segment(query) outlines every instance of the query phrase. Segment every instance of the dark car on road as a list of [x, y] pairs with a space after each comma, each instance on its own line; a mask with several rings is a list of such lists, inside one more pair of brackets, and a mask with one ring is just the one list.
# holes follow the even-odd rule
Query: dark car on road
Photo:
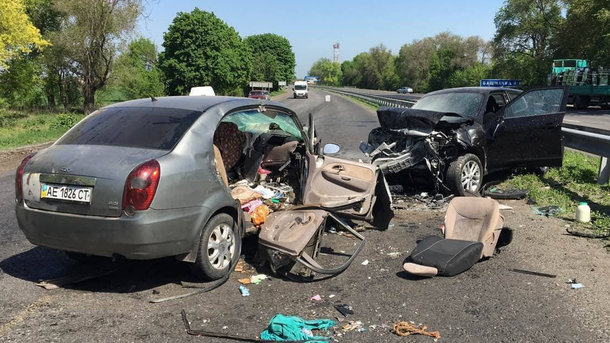
[[461, 195], [480, 192], [484, 176], [495, 171], [520, 167], [532, 168], [561, 165], [563, 154], [561, 126], [565, 110], [567, 96], [565, 88], [559, 87], [530, 90], [526, 92], [505, 88], [472, 87], [448, 89], [428, 93], [410, 108], [379, 108], [377, 112], [380, 126], [370, 132], [367, 143], [361, 143], [361, 150], [370, 156], [385, 174], [400, 174], [399, 179], [410, 180], [415, 176], [421, 176], [434, 181], [435, 186], [441, 190]]
[[375, 187], [383, 177], [373, 165], [345, 160], [320, 153], [312, 116], [306, 131], [294, 112], [280, 103], [245, 98], [185, 96], [134, 100], [105, 107], [87, 116], [51, 146], [25, 158], [17, 170], [15, 184], [15, 208], [19, 226], [31, 243], [68, 252], [71, 257], [80, 258], [90, 255], [144, 260], [170, 256], [191, 263], [196, 274], [215, 280], [226, 275], [240, 254], [242, 234], [257, 229], [232, 191], [239, 185], [255, 187], [262, 184], [261, 170], [267, 178], [266, 189], [280, 189], [282, 202], [275, 205], [286, 211], [305, 203], [356, 218], [371, 220], [379, 198]]

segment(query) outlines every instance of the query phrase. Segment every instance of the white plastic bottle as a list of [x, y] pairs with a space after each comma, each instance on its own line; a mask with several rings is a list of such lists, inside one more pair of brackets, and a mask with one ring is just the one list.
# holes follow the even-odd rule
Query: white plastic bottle
[[577, 222], [586, 223], [590, 222], [591, 218], [590, 213], [590, 208], [586, 202], [580, 202], [578, 206], [577, 205], [576, 216], [576, 220]]

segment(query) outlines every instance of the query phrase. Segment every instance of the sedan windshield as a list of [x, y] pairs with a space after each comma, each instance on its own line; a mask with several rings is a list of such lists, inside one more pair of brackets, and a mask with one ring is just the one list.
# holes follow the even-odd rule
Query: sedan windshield
[[412, 108], [447, 113], [455, 113], [465, 117], [476, 118], [481, 107], [484, 97], [484, 95], [480, 93], [466, 92], [455, 92], [453, 93], [446, 93], [427, 95], [423, 97], [412, 106]]

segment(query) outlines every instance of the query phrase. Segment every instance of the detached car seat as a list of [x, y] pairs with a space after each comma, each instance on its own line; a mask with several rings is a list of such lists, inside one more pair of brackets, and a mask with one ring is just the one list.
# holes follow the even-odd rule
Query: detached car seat
[[444, 238], [433, 236], [428, 237], [420, 241], [410, 256], [406, 259], [403, 268], [410, 274], [421, 276], [433, 276], [437, 275], [454, 276], [468, 269], [481, 258], [493, 256], [505, 219], [500, 215], [498, 202], [490, 198], [456, 197], [449, 203], [445, 218]]

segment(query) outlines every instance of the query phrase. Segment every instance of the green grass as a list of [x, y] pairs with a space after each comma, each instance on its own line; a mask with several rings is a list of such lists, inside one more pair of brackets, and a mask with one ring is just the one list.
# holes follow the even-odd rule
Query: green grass
[[530, 192], [529, 196], [531, 201], [535, 201], [536, 206], [546, 206], [555, 205], [560, 207], [562, 211], [559, 217], [569, 220], [574, 220], [576, 207], [581, 200], [587, 202], [591, 208], [592, 221], [588, 224], [582, 224], [574, 221], [571, 225], [580, 230], [591, 230], [597, 234], [610, 233], [610, 184], [601, 185], [597, 184], [597, 177], [599, 165], [599, 157], [588, 155], [570, 150], [566, 150], [564, 154], [563, 166], [559, 168], [551, 168], [544, 175], [528, 174], [517, 175], [499, 185], [500, 188], [513, 188], [528, 189]]
[[0, 112], [0, 149], [7, 149], [50, 141], [57, 139], [71, 127], [84, 117], [83, 115], [73, 114], [30, 113], [18, 111], [12, 111], [4, 110]]
[[270, 97], [273, 97], [284, 94], [285, 93], [288, 91], [287, 88], [281, 88], [278, 90], [274, 91], [270, 93]]

